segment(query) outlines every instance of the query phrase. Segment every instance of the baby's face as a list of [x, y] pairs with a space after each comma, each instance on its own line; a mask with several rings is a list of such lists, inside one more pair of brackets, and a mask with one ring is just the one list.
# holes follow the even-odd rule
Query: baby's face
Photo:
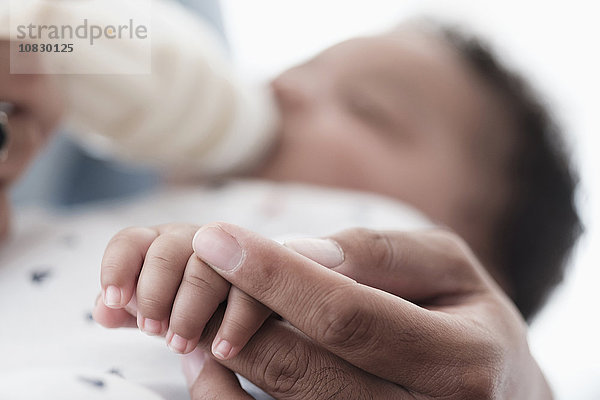
[[307, 62], [284, 72], [271, 83], [281, 112], [281, 144], [262, 174], [267, 178], [315, 183], [369, 191], [396, 197], [414, 205], [432, 218], [450, 226], [467, 237], [471, 219], [480, 226], [485, 215], [477, 215], [479, 205], [496, 203], [498, 195], [487, 183], [490, 177], [484, 163], [479, 163], [476, 149], [480, 143], [482, 121], [490, 97], [459, 56], [440, 39], [406, 29], [379, 36], [349, 40], [326, 50]]

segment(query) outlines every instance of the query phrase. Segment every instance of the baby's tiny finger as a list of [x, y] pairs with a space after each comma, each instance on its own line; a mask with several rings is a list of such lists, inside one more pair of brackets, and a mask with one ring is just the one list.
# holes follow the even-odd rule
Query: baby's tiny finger
[[134, 293], [138, 277], [144, 261], [148, 249], [159, 233], [156, 230], [149, 228], [132, 227], [123, 230], [116, 234], [110, 241], [106, 249], [102, 260], [101, 269], [102, 296], [104, 303], [107, 307], [119, 309], [122, 308], [129, 303]]
[[107, 328], [113, 328], [128, 327], [133, 328], [137, 327], [136, 318], [123, 309], [115, 309], [107, 307], [101, 300], [100, 302], [101, 296], [98, 296], [95, 307], [94, 308], [92, 314], [93, 319], [101, 325]]
[[195, 227], [184, 226], [168, 230], [155, 239], [148, 249], [137, 285], [137, 292], [138, 320], [141, 330], [148, 334], [155, 335], [161, 335], [165, 333], [168, 326], [168, 321], [178, 289], [180, 285], [188, 260], [193, 252], [191, 242], [195, 231]]
[[212, 344], [212, 353], [219, 359], [226, 360], [235, 357], [273, 312], [265, 306], [236, 287], [232, 287], [229, 293], [227, 307], [220, 327]]
[[229, 284], [212, 269], [194, 255], [189, 258], [184, 275], [177, 293], [171, 313], [169, 331], [167, 335], [167, 343], [174, 352], [186, 354], [195, 348], [206, 324], [218, 307], [227, 297], [229, 290]]

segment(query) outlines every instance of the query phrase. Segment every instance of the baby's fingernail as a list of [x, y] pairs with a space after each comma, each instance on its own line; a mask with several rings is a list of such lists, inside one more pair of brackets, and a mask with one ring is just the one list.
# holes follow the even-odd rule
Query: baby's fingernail
[[205, 351], [197, 347], [195, 350], [188, 354], [182, 356], [182, 366], [183, 372], [188, 386], [190, 388], [197, 379], [201, 372], [206, 360], [206, 355]]
[[218, 358], [224, 360], [226, 360], [229, 356], [232, 350], [232, 346], [228, 341], [224, 340], [214, 341], [212, 348], [212, 353]]
[[141, 331], [149, 335], [160, 335], [164, 329], [163, 324], [159, 321], [147, 318], [142, 317], [138, 313], [138, 326]]
[[114, 308], [121, 308], [121, 301], [122, 297], [121, 290], [117, 287], [113, 285], [109, 285], [105, 290], [104, 295], [104, 302], [107, 307]]
[[207, 263], [217, 268], [227, 271], [231, 271], [237, 268], [241, 264], [244, 254], [242, 249], [236, 239], [230, 234], [226, 232], [218, 226], [206, 226], [197, 231], [193, 239], [193, 248], [197, 256]]
[[335, 268], [342, 264], [344, 260], [344, 254], [342, 249], [337, 242], [329, 239], [305, 238], [300, 239], [296, 239], [285, 242], [284, 245], [302, 255], [328, 268]]
[[193, 349], [191, 341], [171, 332], [167, 336], [167, 344], [170, 349], [174, 352], [180, 354], [184, 354], [188, 353]]

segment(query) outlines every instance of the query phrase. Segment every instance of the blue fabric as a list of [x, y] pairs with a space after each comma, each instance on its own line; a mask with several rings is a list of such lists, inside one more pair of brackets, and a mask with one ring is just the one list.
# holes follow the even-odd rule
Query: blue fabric
[[[98, 158], [88, 153], [63, 133], [59, 134], [37, 158], [27, 173], [11, 192], [14, 204], [34, 203], [39, 205], [60, 207], [80, 204], [88, 202], [127, 197], [140, 194], [150, 190], [161, 182], [159, 175], [154, 171]], [[203, 16], [221, 35], [225, 44], [222, 15], [218, 0], [180, 0], [190, 11]]]

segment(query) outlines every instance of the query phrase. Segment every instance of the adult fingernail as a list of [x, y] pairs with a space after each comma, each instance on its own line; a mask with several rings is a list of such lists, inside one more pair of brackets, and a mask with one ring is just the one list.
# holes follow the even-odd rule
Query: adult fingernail
[[330, 239], [303, 238], [301, 239], [294, 239], [284, 243], [285, 246], [310, 259], [328, 268], [334, 268], [342, 264], [344, 260], [344, 254], [342, 249], [337, 242]]
[[193, 248], [197, 256], [207, 263], [219, 269], [227, 271], [231, 271], [235, 269], [241, 264], [244, 254], [242, 249], [237, 241], [233, 236], [226, 232], [218, 226], [206, 226], [197, 231], [193, 239]]
[[188, 354], [182, 356], [182, 367], [183, 371], [188, 387], [191, 387], [197, 379], [201, 372], [204, 366], [206, 359], [206, 353], [202, 349], [198, 348]]
[[217, 342], [213, 343], [212, 349], [212, 353], [218, 358], [224, 360], [226, 360], [229, 356], [231, 352], [232, 348], [232, 346], [228, 341], [224, 340], [220, 340]]
[[121, 307], [121, 300], [122, 296], [119, 288], [113, 285], [109, 285], [106, 289], [104, 293], [104, 302], [107, 307], [114, 308]]

